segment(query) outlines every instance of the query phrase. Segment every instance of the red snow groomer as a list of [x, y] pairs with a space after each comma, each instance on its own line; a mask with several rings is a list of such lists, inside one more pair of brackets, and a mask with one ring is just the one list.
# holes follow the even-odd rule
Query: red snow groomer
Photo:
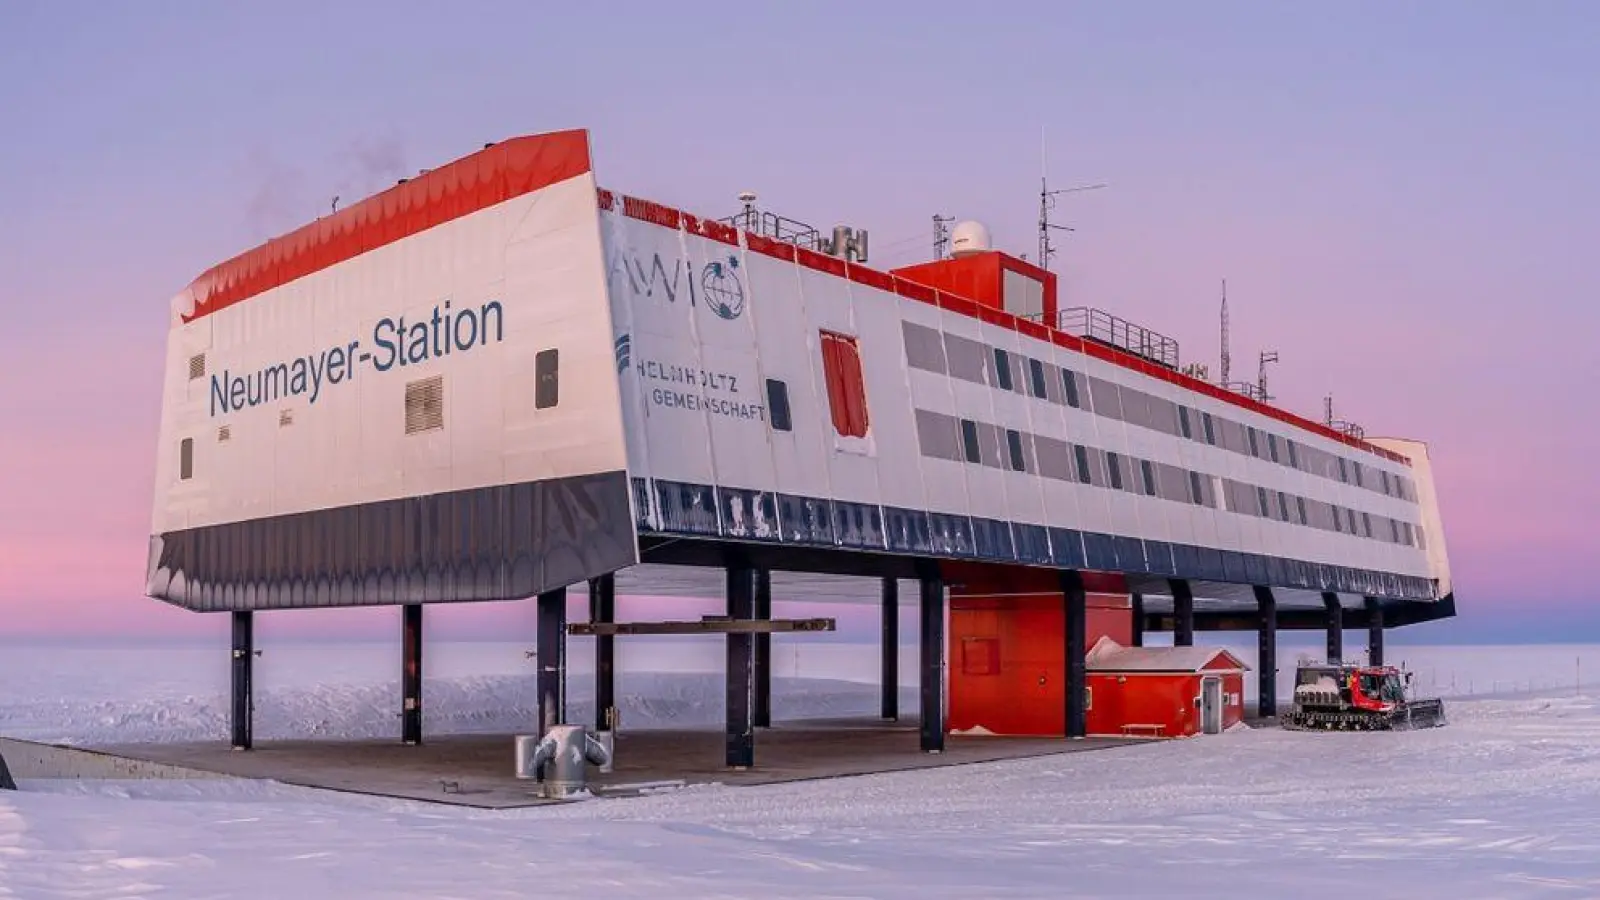
[[1407, 699], [1405, 688], [1412, 676], [1392, 666], [1362, 666], [1338, 663], [1302, 663], [1298, 668], [1292, 709], [1283, 721], [1284, 727], [1296, 730], [1406, 730], [1444, 726], [1446, 722], [1442, 699]]

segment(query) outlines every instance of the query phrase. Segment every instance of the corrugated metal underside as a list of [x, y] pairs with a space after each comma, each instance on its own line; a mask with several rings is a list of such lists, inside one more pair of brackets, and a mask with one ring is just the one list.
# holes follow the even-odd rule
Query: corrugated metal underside
[[[939, 559], [973, 560], [1126, 574], [1134, 590], [1164, 587], [1167, 578], [1183, 578], [1207, 587], [1202, 595], [1223, 601], [1252, 601], [1250, 585], [1305, 592], [1319, 603], [1321, 591], [1396, 600], [1431, 601], [1438, 599], [1430, 579], [1328, 564], [1039, 525], [827, 499], [635, 478], [633, 486], [640, 533], [744, 542], [802, 550], [840, 549]], [[661, 516], [658, 523], [646, 520], [652, 499]], [[647, 549], [642, 559], [668, 562]]]
[[149, 595], [195, 611], [299, 608], [519, 599], [632, 565], [637, 556], [625, 472], [615, 472], [490, 487], [321, 510], [166, 533], [152, 538]]

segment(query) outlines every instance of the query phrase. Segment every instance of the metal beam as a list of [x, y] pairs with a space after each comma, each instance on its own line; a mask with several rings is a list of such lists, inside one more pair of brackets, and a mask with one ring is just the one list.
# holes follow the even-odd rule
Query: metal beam
[[536, 601], [537, 634], [536, 655], [537, 668], [536, 685], [539, 734], [545, 735], [555, 726], [563, 723], [565, 716], [564, 704], [566, 587], [539, 594]]
[[[596, 634], [595, 692], [596, 696], [596, 727], [600, 730], [614, 730], [616, 725], [615, 696], [615, 647], [614, 634]], [[611, 624], [615, 618], [615, 575], [605, 574], [589, 581], [590, 610], [589, 617], [590, 625]]]
[[1327, 619], [1326, 652], [1326, 660], [1330, 663], [1337, 663], [1343, 660], [1343, 609], [1337, 594], [1332, 592], [1324, 592], [1322, 595]]
[[881, 643], [881, 718], [892, 721], [898, 721], [898, 693], [899, 605], [898, 580], [891, 577], [882, 578], [881, 612], [882, 616]]
[[253, 613], [248, 610], [237, 610], [232, 612], [231, 683], [231, 746], [237, 750], [249, 750], [253, 745], [253, 662], [254, 657], [253, 636]]
[[[754, 726], [752, 713], [755, 687], [754, 656], [754, 633], [749, 629], [726, 632], [726, 698], [725, 761], [727, 766], [737, 769], [747, 769], [754, 765]], [[735, 621], [751, 620], [754, 611], [753, 571], [747, 564], [737, 563], [726, 568], [726, 599], [728, 616]]]
[[[754, 664], [755, 670], [754, 705], [752, 713], [753, 724], [757, 727], [771, 727], [771, 631], [761, 631], [754, 634]], [[754, 619], [764, 621], [772, 618], [771, 572], [765, 569], [758, 569], [755, 574], [754, 605]]]
[[422, 743], [422, 659], [423, 607], [419, 604], [407, 604], [402, 607], [402, 742], [407, 745], [416, 745]]
[[945, 588], [941, 576], [935, 571], [924, 573], [920, 579], [919, 603], [920, 637], [920, 749], [926, 753], [940, 753], [944, 750], [945, 737], [944, 694]]
[[1366, 597], [1363, 602], [1367, 613], [1368, 639], [1368, 651], [1369, 665], [1378, 666], [1384, 665], [1384, 609], [1378, 598]]
[[1144, 599], [1141, 593], [1132, 593], [1130, 597], [1132, 626], [1131, 633], [1131, 645], [1135, 647], [1142, 647], [1144, 643], [1144, 636], [1147, 623], [1144, 608]]
[[1170, 579], [1169, 584], [1174, 602], [1173, 624], [1175, 646], [1192, 646], [1194, 641], [1195, 620], [1194, 611], [1194, 599], [1189, 582], [1183, 579]]
[[836, 630], [836, 618], [779, 619], [760, 620], [708, 617], [698, 621], [679, 621], [612, 623], [572, 623], [565, 626], [567, 634], [577, 636], [705, 635], [712, 634], [754, 635], [775, 633], [816, 632], [828, 632]]
[[1086, 669], [1086, 593], [1081, 573], [1075, 570], [1064, 570], [1059, 574], [1064, 606], [1064, 646], [1066, 677], [1065, 694], [1065, 737], [1070, 738], [1083, 738], [1086, 734], [1087, 696]]
[[1258, 715], [1264, 718], [1277, 717], [1277, 604], [1271, 588], [1256, 585], [1253, 590], [1258, 606]]

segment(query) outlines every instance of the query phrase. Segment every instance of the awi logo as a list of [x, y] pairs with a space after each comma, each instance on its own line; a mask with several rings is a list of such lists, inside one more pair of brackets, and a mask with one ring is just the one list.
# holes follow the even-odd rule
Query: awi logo
[[743, 285], [738, 275], [739, 259], [731, 254], [726, 260], [709, 263], [703, 270], [701, 282], [702, 292], [708, 305], [719, 317], [729, 320], [737, 319], [744, 309], [746, 300]]

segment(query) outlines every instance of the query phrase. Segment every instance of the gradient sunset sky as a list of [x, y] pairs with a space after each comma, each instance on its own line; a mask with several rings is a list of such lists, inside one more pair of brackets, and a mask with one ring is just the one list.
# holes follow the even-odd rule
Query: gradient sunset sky
[[[869, 226], [875, 265], [889, 267], [927, 259], [933, 213], [985, 220], [1003, 249], [1033, 255], [1041, 146], [1055, 185], [1108, 181], [1109, 189], [1062, 198], [1059, 259], [1065, 302], [1100, 306], [1179, 338], [1185, 360], [1216, 363], [1218, 281], [1228, 280], [1236, 365], [1250, 372], [1259, 349], [1281, 353], [1271, 383], [1283, 406], [1319, 418], [1324, 394], [1372, 434], [1423, 438], [1433, 448], [1462, 618], [1434, 632], [1463, 639], [1600, 640], [1600, 604], [1588, 565], [1600, 552], [1593, 519], [1600, 508], [1600, 348], [1600, 3], [1111, 3], [413, 3], [107, 4], [5, 0], [0, 18], [0, 636], [207, 634], [225, 625], [142, 599], [168, 298], [209, 265], [409, 175], [515, 134], [588, 127], [602, 184], [715, 217], [735, 212], [739, 190], [759, 190], [763, 205], [805, 221]], [[393, 610], [296, 619], [389, 634]], [[465, 632], [532, 614], [503, 607], [455, 614]]]

